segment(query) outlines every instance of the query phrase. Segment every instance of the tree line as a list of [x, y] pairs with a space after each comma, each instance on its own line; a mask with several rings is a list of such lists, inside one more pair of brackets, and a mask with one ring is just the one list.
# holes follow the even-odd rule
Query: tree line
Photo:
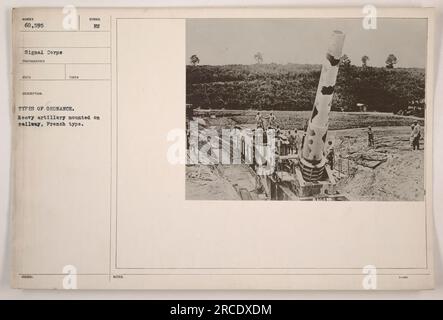
[[[186, 101], [196, 107], [215, 109], [235, 109], [240, 110], [247, 109], [270, 110], [311, 110], [313, 105], [320, 75], [321, 65], [281, 64], [265, 64], [261, 62], [253, 65], [226, 65], [220, 66], [196, 65], [188, 65], [186, 71]], [[425, 74], [424, 69], [412, 68], [398, 68], [388, 67], [384, 68], [367, 66], [368, 58], [362, 57], [362, 66], [352, 65], [348, 59], [342, 59], [338, 75], [333, 102], [332, 109], [339, 111], [358, 111], [359, 105], [366, 105], [368, 111], [397, 112], [408, 107], [413, 102], [424, 101], [425, 87]], [[396, 62], [391, 56], [390, 62]]]

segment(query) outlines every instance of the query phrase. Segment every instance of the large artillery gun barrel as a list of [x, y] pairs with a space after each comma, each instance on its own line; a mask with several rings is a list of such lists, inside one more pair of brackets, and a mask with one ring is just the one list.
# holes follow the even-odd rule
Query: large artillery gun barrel
[[340, 31], [333, 31], [322, 67], [319, 83], [311, 116], [309, 120], [300, 159], [300, 166], [302, 174], [304, 180], [313, 182], [321, 180], [323, 176], [326, 163], [326, 159], [323, 153], [326, 141], [328, 128], [329, 118], [333, 96], [334, 88], [336, 83], [337, 75], [345, 37], [344, 33]]

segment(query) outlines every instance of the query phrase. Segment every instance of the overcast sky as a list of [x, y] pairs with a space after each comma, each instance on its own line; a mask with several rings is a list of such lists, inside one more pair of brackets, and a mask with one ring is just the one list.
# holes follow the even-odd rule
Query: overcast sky
[[425, 67], [426, 60], [427, 28], [427, 19], [399, 19], [386, 18], [377, 20], [377, 30], [363, 30], [361, 19], [193, 19], [187, 20], [186, 37], [187, 46], [186, 50], [188, 63], [191, 55], [196, 53], [200, 60], [200, 64], [218, 65], [231, 64], [255, 64], [254, 56], [255, 52], [261, 52], [265, 63], [292, 63], [321, 64], [326, 50], [328, 37], [333, 30], [342, 30], [346, 35], [343, 52], [349, 56], [353, 64], [361, 65], [361, 57], [366, 54], [370, 59], [368, 64], [374, 66], [385, 66], [386, 57], [391, 53], [395, 54], [398, 59], [397, 67]]

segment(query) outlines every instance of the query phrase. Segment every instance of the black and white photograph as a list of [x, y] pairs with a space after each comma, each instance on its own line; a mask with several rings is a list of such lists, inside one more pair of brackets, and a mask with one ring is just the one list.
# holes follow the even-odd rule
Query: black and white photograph
[[374, 25], [355, 18], [267, 19], [188, 19], [186, 25], [186, 200], [288, 200], [311, 201], [423, 201], [425, 192], [425, 126], [426, 100], [425, 93], [427, 54], [427, 20], [416, 18], [379, 18]]

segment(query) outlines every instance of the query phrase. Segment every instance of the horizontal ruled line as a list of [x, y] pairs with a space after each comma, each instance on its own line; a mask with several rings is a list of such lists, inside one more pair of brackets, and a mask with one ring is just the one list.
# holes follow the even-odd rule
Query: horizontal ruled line
[[77, 64], [82, 64], [91, 65], [95, 64], [102, 65], [110, 65], [111, 63], [92, 62], [65, 62], [67, 63], [59, 62], [35, 62], [29, 61], [31, 62], [19, 62], [19, 64], [37, 64], [42, 65], [46, 64], [63, 65], [68, 64], [66, 65]]
[[72, 82], [77, 81], [109, 81], [112, 79], [18, 79], [21, 81], [74, 81]]
[[[242, 273], [171, 273], [124, 273], [120, 274], [117, 275], [126, 276], [361, 276], [361, 273], [248, 273], [250, 274]], [[410, 273], [383, 273], [381, 274], [377, 274], [377, 276], [428, 276], [432, 273], [416, 273], [418, 274]], [[17, 274], [20, 276], [62, 276], [69, 275], [66, 273], [32, 273], [26, 274]], [[109, 274], [94, 274], [84, 273], [82, 274], [78, 273], [75, 275], [82, 276], [109, 276]]]
[[46, 32], [44, 33], [51, 32], [67, 32], [71, 33], [88, 32], [93, 32], [102, 33], [100, 32], [106, 33], [110, 33], [110, 31], [102, 31], [86, 30], [80, 31], [82, 30], [55, 30], [51, 31], [47, 30], [20, 30], [20, 32], [33, 33]]
[[23, 48], [37, 49], [41, 48], [42, 49], [56, 48], [63, 49], [72, 48], [81, 49], [85, 49], [94, 48], [92, 49], [98, 48], [102, 48], [111, 49], [111, 47], [109, 46], [21, 46], [18, 48], [25, 49]]

